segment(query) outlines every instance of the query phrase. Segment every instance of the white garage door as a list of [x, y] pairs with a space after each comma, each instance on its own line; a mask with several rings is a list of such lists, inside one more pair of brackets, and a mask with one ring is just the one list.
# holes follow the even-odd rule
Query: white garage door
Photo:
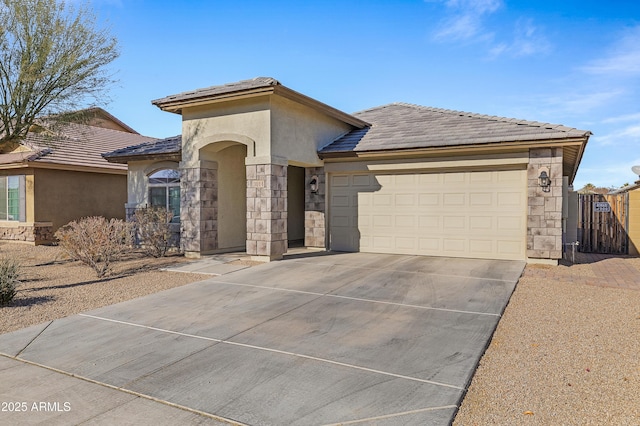
[[330, 248], [339, 251], [353, 251], [514, 260], [525, 259], [526, 239], [526, 170], [521, 170], [501, 171], [441, 173], [386, 174], [368, 173], [333, 173], [329, 175], [330, 183]]

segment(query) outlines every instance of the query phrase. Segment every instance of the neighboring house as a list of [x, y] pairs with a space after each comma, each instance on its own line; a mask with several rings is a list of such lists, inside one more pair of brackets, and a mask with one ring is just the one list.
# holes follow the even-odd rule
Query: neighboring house
[[58, 228], [73, 220], [88, 216], [98, 215], [110, 218], [124, 218], [122, 206], [126, 199], [127, 189], [126, 166], [106, 162], [100, 153], [154, 139], [142, 136], [113, 116], [100, 108], [83, 111], [82, 123], [62, 124], [48, 128], [46, 120], [39, 120], [21, 143], [3, 147], [0, 151], [0, 239], [22, 241], [38, 244], [49, 243], [54, 240], [53, 235]]
[[563, 201], [581, 160], [590, 132], [563, 126], [397, 103], [348, 114], [287, 88], [272, 78], [259, 78], [177, 94], [153, 101], [162, 110], [182, 115], [182, 136], [148, 143], [104, 154], [111, 163], [129, 163], [128, 209], [153, 204], [154, 197], [176, 211], [178, 192], [180, 197], [181, 244], [188, 256], [242, 249], [259, 260], [280, 259], [292, 241], [303, 241], [305, 246], [336, 250], [499, 259], [514, 259], [554, 263], [563, 256]]

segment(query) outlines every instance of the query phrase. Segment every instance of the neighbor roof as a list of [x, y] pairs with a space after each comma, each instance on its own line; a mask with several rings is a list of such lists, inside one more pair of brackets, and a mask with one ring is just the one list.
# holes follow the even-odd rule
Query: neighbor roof
[[142, 160], [149, 156], [156, 160], [164, 158], [169, 159], [179, 159], [181, 153], [182, 139], [180, 135], [163, 139], [151, 141], [140, 144], [119, 149], [101, 155], [108, 161], [115, 163], [126, 163], [132, 160]]
[[29, 132], [25, 140], [21, 142], [22, 148], [18, 151], [0, 154], [0, 164], [5, 167], [24, 167], [28, 166], [69, 169], [82, 169], [87, 171], [120, 172], [126, 171], [126, 165], [110, 163], [102, 157], [102, 153], [154, 140], [155, 138], [142, 136], [126, 125], [104, 111], [100, 110], [102, 117], [114, 120], [118, 126], [126, 129], [126, 131], [117, 130], [100, 125], [94, 125], [71, 123], [61, 124], [51, 131], [39, 126], [40, 132]]

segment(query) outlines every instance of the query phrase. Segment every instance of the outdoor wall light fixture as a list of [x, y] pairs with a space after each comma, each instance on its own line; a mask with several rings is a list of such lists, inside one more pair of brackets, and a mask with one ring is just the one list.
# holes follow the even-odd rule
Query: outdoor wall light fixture
[[313, 176], [309, 182], [310, 190], [313, 193], [317, 193], [318, 191], [318, 178], [317, 176]]
[[538, 180], [539, 184], [543, 191], [544, 192], [550, 192], [551, 179], [548, 175], [547, 171], [543, 170], [540, 173]]

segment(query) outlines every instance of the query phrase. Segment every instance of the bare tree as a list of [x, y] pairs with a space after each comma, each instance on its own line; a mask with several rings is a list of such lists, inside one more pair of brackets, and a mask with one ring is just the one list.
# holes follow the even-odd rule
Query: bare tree
[[66, 114], [79, 108], [83, 105], [100, 103], [113, 79], [106, 66], [119, 56], [117, 41], [108, 31], [97, 26], [95, 15], [85, 6], [74, 6], [62, 0], [0, 0], [0, 146], [23, 139], [37, 118], [44, 115], [56, 115], [58, 120], [63, 120]]

